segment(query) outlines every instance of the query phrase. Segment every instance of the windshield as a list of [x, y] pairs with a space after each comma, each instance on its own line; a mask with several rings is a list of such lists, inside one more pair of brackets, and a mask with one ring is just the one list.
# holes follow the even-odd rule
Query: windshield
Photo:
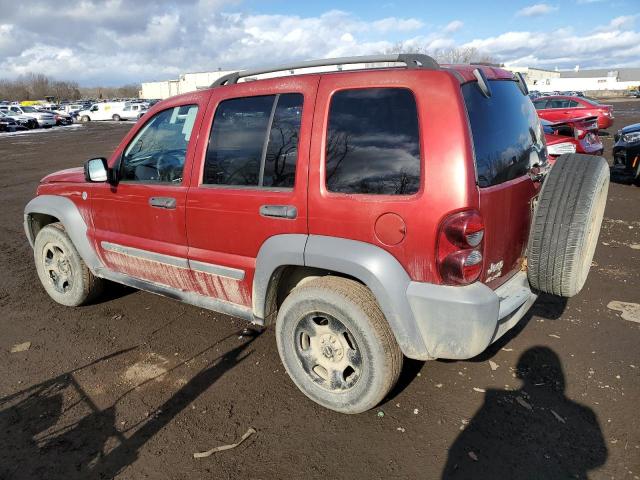
[[30, 113], [36, 113], [36, 111], [33, 107], [25, 106], [23, 107], [21, 107], [23, 111], [23, 112]]

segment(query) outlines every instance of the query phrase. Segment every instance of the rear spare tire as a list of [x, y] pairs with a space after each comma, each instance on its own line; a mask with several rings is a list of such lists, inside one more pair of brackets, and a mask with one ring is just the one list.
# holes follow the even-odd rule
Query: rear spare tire
[[602, 157], [580, 154], [566, 154], [559, 157], [544, 181], [533, 217], [528, 246], [528, 279], [533, 288], [542, 292], [565, 297], [575, 296], [583, 287], [589, 271], [597, 243], [606, 203], [609, 183], [609, 169], [606, 160]]

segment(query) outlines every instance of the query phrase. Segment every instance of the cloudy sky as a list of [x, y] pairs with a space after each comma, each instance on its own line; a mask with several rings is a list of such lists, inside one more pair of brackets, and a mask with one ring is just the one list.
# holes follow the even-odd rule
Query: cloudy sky
[[28, 72], [41, 72], [58, 79], [73, 79], [84, 85], [110, 85], [173, 78], [186, 72], [253, 67], [286, 61], [381, 52], [398, 42], [435, 48], [472, 46], [501, 62], [554, 69], [640, 66], [640, 11], [637, 0], [573, 0], [540, 3], [512, 0], [485, 1], [365, 0], [354, 1], [216, 0], [153, 1], [143, 0], [0, 0], [0, 78], [12, 78]]

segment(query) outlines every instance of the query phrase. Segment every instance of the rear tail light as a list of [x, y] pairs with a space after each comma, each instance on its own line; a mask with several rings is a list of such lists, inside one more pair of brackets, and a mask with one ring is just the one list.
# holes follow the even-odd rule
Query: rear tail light
[[465, 211], [449, 215], [441, 225], [438, 239], [437, 260], [440, 277], [444, 283], [454, 285], [464, 285], [472, 283], [478, 279], [482, 271], [483, 258], [482, 249], [484, 234], [484, 223], [479, 213], [475, 211]]

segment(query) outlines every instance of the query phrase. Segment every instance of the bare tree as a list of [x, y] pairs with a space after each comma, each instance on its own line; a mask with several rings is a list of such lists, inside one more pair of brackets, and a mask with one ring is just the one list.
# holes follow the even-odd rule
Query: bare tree
[[139, 95], [140, 86], [136, 84], [130, 84], [118, 87], [102, 87], [80, 88], [77, 82], [64, 80], [54, 80], [42, 73], [30, 73], [13, 80], [0, 78], [0, 100], [42, 100], [48, 97], [54, 97], [55, 101], [74, 100], [82, 98], [135, 98]]
[[479, 51], [473, 47], [457, 47], [434, 49], [429, 49], [428, 47], [419, 45], [406, 45], [402, 42], [397, 42], [391, 47], [383, 51], [385, 54], [410, 53], [426, 54], [433, 57], [440, 63], [460, 64], [479, 63], [495, 64], [495, 60], [489, 55]]

